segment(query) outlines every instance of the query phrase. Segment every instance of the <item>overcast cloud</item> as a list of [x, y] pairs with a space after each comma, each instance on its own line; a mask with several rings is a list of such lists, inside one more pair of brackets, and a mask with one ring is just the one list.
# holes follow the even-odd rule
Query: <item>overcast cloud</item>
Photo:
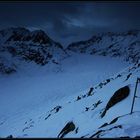
[[78, 40], [87, 39], [99, 32], [114, 31], [125, 31], [131, 29], [140, 29], [140, 2], [102, 2], [76, 2], [71, 2], [10, 2], [0, 2], [0, 28], [23, 26], [28, 28], [32, 30], [39, 29], [43, 30], [53, 39], [61, 42], [67, 44], [73, 40], [75, 41]]

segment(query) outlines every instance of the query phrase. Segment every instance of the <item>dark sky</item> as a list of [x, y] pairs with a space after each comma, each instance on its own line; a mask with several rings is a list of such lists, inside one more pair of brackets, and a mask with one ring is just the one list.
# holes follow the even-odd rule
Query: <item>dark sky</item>
[[72, 40], [77, 41], [75, 40], [87, 39], [99, 32], [114, 31], [123, 31], [131, 29], [140, 29], [140, 2], [112, 2], [94, 2], [96, 1], [90, 2], [76, 2], [71, 2], [10, 2], [0, 2], [0, 28], [12, 27], [17, 26], [23, 26], [28, 28], [32, 30], [37, 29], [42, 29], [53, 39], [60, 42], [64, 42], [64, 44], [71, 42]]

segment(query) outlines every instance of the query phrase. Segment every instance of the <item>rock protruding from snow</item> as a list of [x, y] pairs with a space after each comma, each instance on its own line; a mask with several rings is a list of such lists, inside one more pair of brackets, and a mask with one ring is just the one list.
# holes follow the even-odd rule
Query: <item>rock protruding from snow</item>
[[75, 129], [75, 124], [71, 121], [70, 123], [69, 121], [61, 131], [58, 136], [58, 138], [62, 138], [67, 134]]
[[101, 117], [104, 117], [107, 111], [108, 109], [109, 111], [109, 107], [110, 108], [116, 104], [124, 99], [128, 96], [130, 91], [129, 86], [124, 86], [126, 87], [123, 87], [116, 91], [107, 104], [104, 111], [101, 115]]

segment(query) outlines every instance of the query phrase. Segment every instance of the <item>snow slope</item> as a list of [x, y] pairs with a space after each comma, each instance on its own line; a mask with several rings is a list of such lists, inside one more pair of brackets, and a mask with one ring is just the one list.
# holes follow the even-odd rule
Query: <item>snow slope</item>
[[[122, 137], [127, 136], [132, 137], [139, 136], [140, 130], [140, 125], [138, 120], [140, 119], [139, 108], [139, 98], [137, 98], [135, 104], [134, 109], [134, 113], [131, 115], [129, 114], [130, 112], [132, 100], [133, 97], [135, 84], [137, 77], [139, 77], [140, 69], [140, 64], [136, 64], [135, 66], [132, 66], [106, 79], [110, 79], [110, 83], [105, 80], [102, 81], [103, 85], [104, 86], [100, 86], [100, 83], [92, 86], [94, 89], [90, 96], [87, 94], [90, 89], [90, 87], [69, 97], [67, 96], [58, 102], [53, 103], [50, 105], [46, 103], [43, 103], [40, 108], [30, 111], [30, 113], [26, 112], [26, 111], [18, 113], [15, 112], [15, 114], [5, 119], [3, 115], [3, 121], [0, 128], [1, 136], [6, 137], [9, 133], [16, 137], [57, 137], [62, 128], [68, 123], [66, 122], [73, 121], [76, 127], [75, 130], [67, 134], [65, 137], [97, 137], [97, 135], [93, 136], [97, 131], [102, 130], [98, 137]], [[122, 101], [118, 103], [108, 110], [105, 116], [101, 119], [101, 113], [104, 110], [105, 106], [115, 91], [129, 84], [130, 90], [130, 94], [127, 98]], [[102, 128], [98, 128], [105, 123], [109, 123], [117, 117], [119, 117], [116, 122]], [[100, 100], [101, 102], [95, 108], [95, 104]], [[138, 88], [137, 96], [139, 96], [139, 85]], [[127, 76], [132, 73], [127, 81]], [[77, 100], [78, 95], [82, 98]], [[76, 134], [76, 128], [78, 132]], [[1, 120], [2, 121], [2, 117]]]
[[[119, 59], [111, 58], [102, 56], [92, 56], [85, 54], [78, 54], [74, 53], [68, 58], [61, 61], [61, 65], [52, 65], [51, 63], [44, 67], [33, 67], [32, 65], [28, 66], [28, 71], [24, 68], [18, 73], [9, 76], [1, 75], [0, 82], [0, 100], [1, 98], [0, 107], [0, 111], [1, 121], [7, 120], [8, 126], [13, 125], [14, 121], [12, 118], [14, 117], [17, 121], [21, 122], [20, 117], [25, 117], [26, 119], [30, 116], [29, 112], [33, 111], [38, 115], [44, 112], [44, 105], [46, 110], [48, 110], [58, 103], [64, 100], [70, 100], [75, 95], [80, 92], [82, 92], [90, 87], [111, 76], [128, 66], [129, 63], [123, 62]], [[0, 128], [0, 136], [5, 136], [12, 132], [15, 132], [15, 130], [10, 131], [12, 127], [7, 127], [3, 125]], [[27, 116], [24, 114], [27, 112]], [[41, 134], [37, 136], [42, 136]]]

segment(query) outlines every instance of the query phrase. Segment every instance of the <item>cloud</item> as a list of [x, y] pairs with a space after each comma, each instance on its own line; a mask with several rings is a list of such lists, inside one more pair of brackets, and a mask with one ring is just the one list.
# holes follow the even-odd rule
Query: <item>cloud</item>
[[73, 38], [78, 40], [89, 37], [99, 32], [112, 31], [121, 31], [129, 29], [134, 28], [140, 29], [140, 19], [139, 21], [140, 13], [140, 3], [138, 2], [84, 2], [80, 2], [75, 2], [13, 2], [4, 2], [0, 3], [0, 22], [1, 20], [0, 28], [5, 28], [11, 26], [23, 26], [28, 28], [32, 30], [37, 29], [43, 29], [50, 36], [58, 41], [61, 40], [70, 40]]

